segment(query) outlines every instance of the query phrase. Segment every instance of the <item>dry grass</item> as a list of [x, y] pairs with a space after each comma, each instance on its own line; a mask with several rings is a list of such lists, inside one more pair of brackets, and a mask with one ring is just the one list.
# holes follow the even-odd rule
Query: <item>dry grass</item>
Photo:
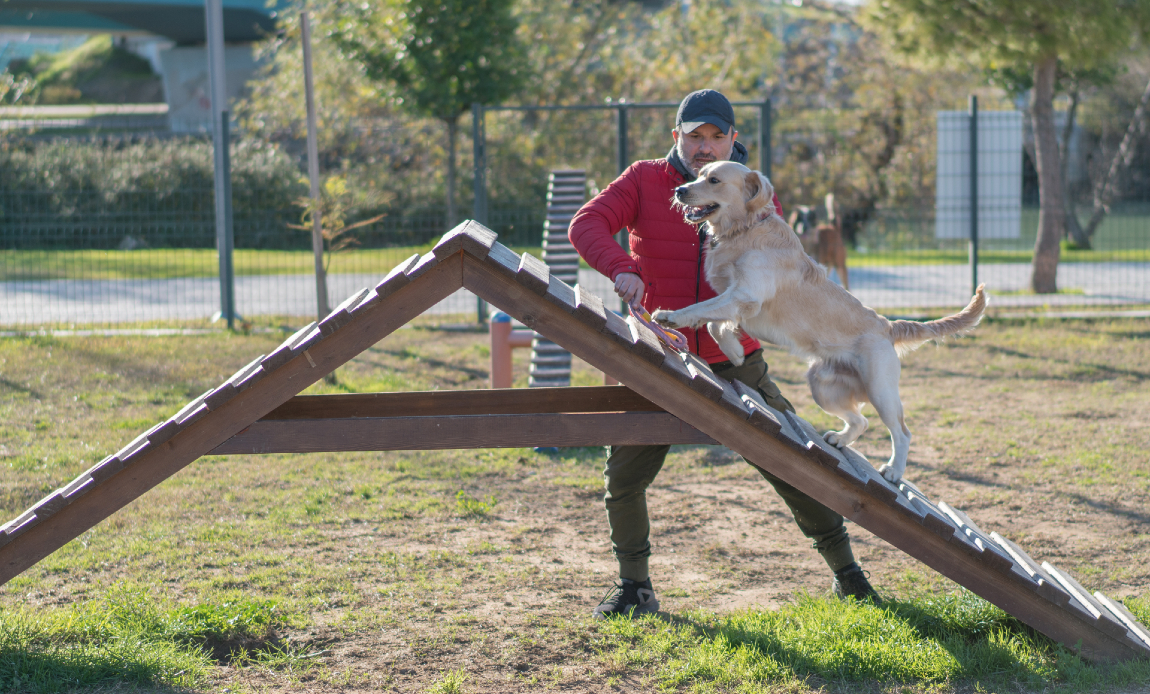
[[[256, 639], [224, 643], [250, 652], [220, 659], [189, 686], [198, 691], [534, 691], [545, 686], [564, 691], [651, 691], [670, 681], [640, 635], [608, 633], [585, 617], [611, 582], [613, 569], [601, 502], [601, 450], [573, 448], [553, 457], [517, 450], [204, 458], [0, 589], [0, 610], [47, 614], [95, 603], [120, 590], [143, 597], [164, 616], [192, 607], [271, 601], [278, 621]], [[913, 439], [908, 475], [932, 495], [964, 509], [987, 530], [996, 530], [1114, 597], [1141, 596], [1150, 584], [1150, 464], [1146, 456], [1150, 321], [990, 323], [968, 338], [924, 348], [905, 359], [902, 388]], [[219, 335], [173, 338], [25, 338], [0, 340], [0, 513], [8, 518], [277, 343], [280, 335]], [[721, 448], [677, 447], [649, 495], [654, 527], [653, 575], [666, 613], [791, 607], [799, 593], [825, 594], [830, 578], [779, 502], [755, 472]], [[346, 365], [326, 392], [483, 387], [487, 376], [486, 334], [406, 328]], [[854, 525], [855, 551], [885, 595], [909, 599], [951, 591], [954, 586]], [[845, 684], [793, 673], [770, 687], [783, 690], [968, 691], [975, 681]], [[797, 360], [777, 351], [767, 356], [786, 395], [820, 428], [835, 423], [812, 404]], [[889, 441], [877, 420], [858, 446], [873, 459], [889, 453]], [[577, 363], [576, 385], [598, 383], [598, 372]], [[525, 352], [516, 352], [519, 386], [525, 381]], [[1054, 673], [1038, 689], [1066, 684]], [[628, 647], [651, 657], [627, 660]]]

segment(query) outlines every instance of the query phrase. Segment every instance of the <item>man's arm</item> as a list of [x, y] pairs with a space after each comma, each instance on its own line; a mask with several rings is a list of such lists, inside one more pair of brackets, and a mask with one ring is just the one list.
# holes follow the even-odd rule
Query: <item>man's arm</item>
[[637, 162], [580, 209], [569, 225], [569, 239], [580, 255], [590, 266], [616, 283], [616, 288], [619, 292], [619, 275], [626, 273], [640, 275], [637, 263], [614, 239], [615, 232], [633, 224], [639, 212], [639, 174]]

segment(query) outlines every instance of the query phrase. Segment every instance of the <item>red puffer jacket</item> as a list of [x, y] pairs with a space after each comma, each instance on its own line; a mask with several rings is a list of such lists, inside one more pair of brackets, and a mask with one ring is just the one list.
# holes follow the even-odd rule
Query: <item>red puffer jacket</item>
[[[704, 277], [700, 237], [697, 228], [685, 221], [681, 212], [672, 209], [673, 190], [687, 181], [666, 159], [636, 162], [606, 188], [582, 207], [569, 226], [569, 239], [590, 266], [614, 281], [619, 274], [627, 272], [638, 274], [646, 285], [643, 305], [649, 312], [659, 308], [677, 310], [717, 295]], [[726, 357], [705, 329], [683, 329], [691, 350], [709, 363], [727, 361]], [[628, 228], [631, 252], [630, 256], [613, 238], [614, 231]], [[758, 341], [744, 334], [742, 342], [747, 355], [760, 347]], [[776, 196], [773, 203], [781, 216], [782, 210]]]

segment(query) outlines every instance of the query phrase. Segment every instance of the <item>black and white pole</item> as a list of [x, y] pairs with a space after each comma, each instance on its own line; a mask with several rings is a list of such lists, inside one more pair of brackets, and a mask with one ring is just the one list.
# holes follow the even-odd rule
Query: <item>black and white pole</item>
[[208, 56], [213, 136], [215, 214], [220, 286], [220, 312], [213, 320], [225, 319], [229, 329], [234, 329], [235, 313], [235, 287], [233, 257], [234, 244], [229, 149], [229, 116], [226, 98], [226, 73], [225, 69], [222, 0], [205, 0], [207, 52]]
[[979, 206], [978, 191], [978, 103], [976, 95], [971, 95], [969, 100], [970, 128], [970, 226], [969, 259], [972, 285], [971, 294], [973, 295], [978, 285], [978, 255], [979, 247], [978, 210]]
[[311, 32], [308, 12], [305, 5], [300, 12], [302, 50], [306, 111], [308, 172], [310, 188], [312, 228], [312, 239], [318, 320], [322, 320], [330, 311], [326, 281], [326, 271], [324, 265], [324, 241], [322, 233], [322, 214], [319, 172], [317, 123], [311, 49]]

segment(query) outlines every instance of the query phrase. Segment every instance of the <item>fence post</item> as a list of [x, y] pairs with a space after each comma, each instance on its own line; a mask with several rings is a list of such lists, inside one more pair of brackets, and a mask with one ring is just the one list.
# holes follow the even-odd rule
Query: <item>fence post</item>
[[311, 52], [310, 27], [308, 12], [305, 5], [300, 15], [305, 88], [308, 170], [312, 208], [312, 240], [314, 260], [318, 320], [322, 320], [330, 311], [330, 306], [327, 293], [326, 272], [324, 265], [324, 242], [322, 234], [322, 216], [318, 156], [317, 125]]
[[[471, 108], [472, 122], [473, 156], [473, 219], [477, 222], [486, 226], [488, 222], [487, 215], [487, 192], [485, 180], [486, 169], [485, 116], [483, 105], [474, 101]], [[487, 322], [488, 309], [486, 301], [477, 296], [476, 311], [476, 317], [477, 323], [483, 324]]]
[[760, 166], [760, 172], [769, 179], [771, 178], [772, 155], [771, 146], [771, 129], [772, 125], [771, 106], [771, 100], [769, 97], [764, 100], [760, 106], [760, 125], [759, 132]]
[[617, 163], [618, 173], [622, 174], [629, 165], [629, 160], [627, 137], [628, 124], [627, 121], [627, 104], [620, 104], [617, 108]]
[[206, 35], [210, 82], [210, 96], [213, 126], [215, 216], [219, 270], [221, 309], [218, 317], [226, 319], [229, 330], [234, 329], [235, 311], [233, 254], [234, 241], [228, 131], [229, 119], [226, 100], [222, 0], [205, 0]]
[[976, 94], [969, 97], [970, 129], [970, 226], [969, 259], [972, 282], [971, 294], [973, 295], [978, 285], [978, 253], [979, 249], [978, 210], [978, 140], [977, 132], [978, 106]]

